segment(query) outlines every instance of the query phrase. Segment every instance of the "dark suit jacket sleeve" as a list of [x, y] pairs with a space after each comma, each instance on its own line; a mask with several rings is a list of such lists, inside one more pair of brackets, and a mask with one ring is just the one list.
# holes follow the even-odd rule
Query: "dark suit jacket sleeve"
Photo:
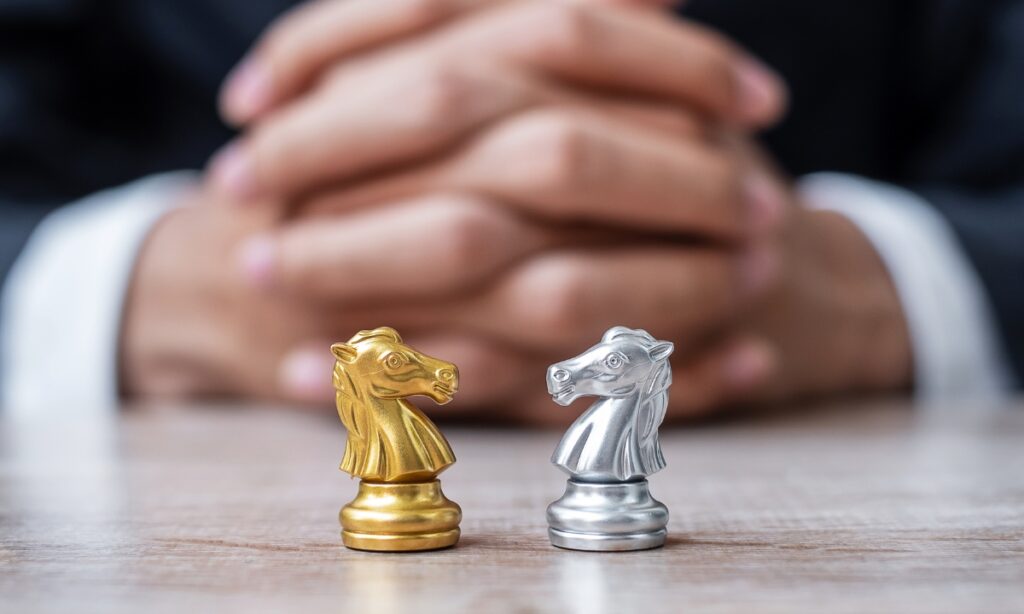
[[74, 199], [71, 187], [61, 180], [59, 152], [69, 150], [67, 144], [58, 141], [74, 113], [78, 79], [73, 73], [67, 58], [74, 56], [73, 45], [82, 27], [81, 18], [86, 3], [82, 0], [43, 0], [28, 2], [0, 0], [0, 286], [32, 231], [42, 218], [59, 204]]
[[30, 206], [22, 204], [12, 204], [0, 202], [0, 248], [0, 287], [2, 287], [11, 267], [16, 260], [32, 232], [49, 209], [43, 206]]
[[[1024, 1], [987, 3], [991, 8], [979, 24], [974, 40], [965, 44], [964, 49], [975, 49], [957, 88], [940, 83], [934, 92], [934, 104], [943, 106], [936, 138], [922, 146], [922, 155], [912, 158], [908, 184], [939, 210], [951, 224], [987, 290], [1008, 357], [1019, 382], [1024, 382]], [[941, 51], [931, 57], [942, 57]]]

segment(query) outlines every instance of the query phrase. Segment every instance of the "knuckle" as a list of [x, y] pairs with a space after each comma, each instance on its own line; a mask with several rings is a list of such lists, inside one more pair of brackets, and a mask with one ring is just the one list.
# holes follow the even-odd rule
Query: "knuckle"
[[289, 267], [283, 266], [275, 281], [275, 285], [281, 288], [286, 296], [289, 294], [315, 298], [328, 298], [332, 296], [334, 288], [329, 286], [325, 282], [325, 271], [315, 266], [301, 266], [296, 265]]
[[276, 186], [278, 179], [278, 173], [283, 169], [282, 162], [287, 163], [288, 155], [282, 155], [282, 151], [287, 151], [289, 148], [287, 139], [281, 139], [287, 136], [274, 125], [268, 123], [257, 127], [248, 137], [245, 147], [248, 155], [256, 169], [261, 184]]
[[260, 54], [264, 61], [278, 69], [294, 64], [298, 51], [298, 46], [290, 28], [285, 23], [280, 26], [275, 27], [268, 32], [261, 46]]
[[563, 57], [583, 53], [594, 42], [595, 24], [590, 8], [586, 3], [566, 2], [551, 2], [538, 5], [531, 24], [528, 48], [543, 57]]
[[718, 99], [718, 103], [725, 109], [732, 109], [736, 107], [739, 96], [738, 87], [731, 62], [723, 56], [715, 56], [706, 60], [706, 64], [704, 68], [705, 75], [704, 79], [709, 91]]
[[461, 113], [472, 93], [472, 85], [463, 73], [450, 64], [442, 63], [434, 63], [421, 73], [419, 80], [412, 88], [410, 106], [413, 122], [421, 125], [430, 125]]
[[674, 313], [673, 326], [675, 331], [688, 335], [720, 324], [738, 313], [741, 307], [736, 295], [737, 274], [733, 260], [710, 250], [697, 249], [678, 262], [679, 277], [671, 284], [665, 286], [661, 300]]
[[495, 242], [494, 232], [495, 225], [487, 207], [480, 202], [468, 197], [453, 197], [440, 204], [438, 227], [443, 228], [441, 240], [440, 266], [448, 271], [460, 271], [486, 261]]
[[430, 23], [441, 19], [449, 13], [452, 4], [450, 0], [404, 0], [398, 8], [400, 18], [403, 22], [411, 24], [421, 24]]
[[726, 41], [717, 35], [709, 33], [702, 33], [704, 46], [704, 52], [696, 56], [698, 60], [698, 71], [709, 93], [719, 99], [719, 103], [731, 105], [738, 95], [734, 68], [737, 64], [738, 54]]
[[733, 157], [725, 154], [715, 154], [709, 160], [707, 171], [707, 184], [709, 192], [706, 196], [715, 207], [729, 209], [738, 207], [741, 200], [740, 196], [743, 170], [743, 165]]
[[296, 61], [305, 47], [304, 40], [309, 20], [324, 10], [324, 1], [320, 0], [306, 5], [299, 5], [287, 11], [277, 19], [266, 33], [260, 46], [262, 55], [273, 65], [286, 66]]
[[256, 126], [243, 144], [253, 167], [253, 175], [261, 188], [273, 192], [286, 189], [307, 175], [303, 174], [314, 168], [312, 163], [319, 153], [328, 147], [327, 143], [310, 145], [307, 141], [303, 126], [308, 110], [296, 107], [283, 113], [279, 122], [266, 122]]
[[281, 239], [274, 250], [275, 254], [275, 261], [272, 274], [273, 286], [277, 287], [287, 293], [296, 292], [307, 292], [318, 293], [322, 284], [322, 271], [315, 266], [316, 262], [309, 262], [304, 251], [305, 244], [290, 235], [284, 235]]
[[701, 141], [707, 140], [708, 135], [708, 130], [706, 125], [696, 116], [688, 111], [678, 110], [674, 110], [668, 118], [672, 131], [681, 136]]
[[586, 178], [589, 157], [590, 143], [585, 131], [578, 121], [568, 114], [548, 111], [536, 113], [526, 119], [524, 127], [526, 146], [530, 151], [531, 175], [535, 188], [556, 194], [579, 187]]
[[537, 331], [554, 339], [563, 339], [574, 330], [585, 329], [589, 314], [589, 298], [591, 285], [588, 278], [586, 267], [579, 259], [563, 255], [549, 259], [535, 271], [534, 296], [530, 297], [533, 325]]

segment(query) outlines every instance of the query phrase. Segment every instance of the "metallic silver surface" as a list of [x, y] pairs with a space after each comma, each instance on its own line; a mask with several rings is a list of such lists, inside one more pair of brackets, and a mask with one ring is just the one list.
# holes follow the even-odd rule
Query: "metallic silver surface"
[[645, 478], [663, 468], [665, 464], [658, 438], [658, 429], [665, 415], [672, 372], [668, 360], [675, 346], [670, 342], [657, 340], [644, 330], [615, 327], [606, 332], [601, 342], [580, 355], [549, 367], [547, 377], [548, 390], [557, 404], [568, 405], [582, 396], [600, 397], [567, 431], [552, 457], [552, 462], [570, 476], [565, 495], [548, 508], [549, 534], [554, 545], [581, 550], [630, 550], [656, 547], [664, 544], [668, 510], [650, 496]]
[[663, 546], [667, 533], [668, 511], [666, 506], [654, 499], [650, 494], [647, 481], [601, 484], [574, 481], [570, 479], [563, 496], [548, 507], [549, 536], [553, 545], [567, 549], [598, 551], [620, 551], [649, 549]]

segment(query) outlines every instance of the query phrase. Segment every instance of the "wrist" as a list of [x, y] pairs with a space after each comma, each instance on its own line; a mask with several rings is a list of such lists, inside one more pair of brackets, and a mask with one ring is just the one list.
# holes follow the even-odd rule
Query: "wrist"
[[[165, 214], [153, 228], [139, 252], [125, 302], [119, 342], [119, 370], [120, 394], [129, 397], [191, 396], [210, 390], [216, 375], [222, 372], [214, 358], [220, 356], [216, 343], [223, 333], [213, 315], [220, 311], [222, 290], [229, 284], [218, 265], [226, 261], [227, 249], [217, 232], [217, 215], [210, 203], [187, 203]], [[192, 194], [191, 199], [203, 199], [201, 195]]]
[[172, 393], [166, 382], [161, 385], [161, 376], [177, 370], [172, 365], [179, 363], [175, 347], [177, 335], [163, 333], [170, 327], [187, 329], [188, 325], [179, 318], [173, 318], [176, 302], [183, 298], [177, 291], [177, 284], [170, 265], [170, 259], [165, 256], [173, 246], [183, 212], [179, 209], [171, 211], [155, 224], [139, 252], [125, 299], [119, 339], [118, 363], [120, 391], [122, 396], [131, 397], [145, 396], [162, 389], [166, 393]]
[[842, 330], [836, 331], [843, 340], [838, 350], [845, 373], [844, 379], [855, 390], [890, 390], [910, 387], [913, 379], [913, 357], [909, 328], [896, 287], [883, 261], [869, 240], [857, 226], [843, 215], [829, 211], [814, 211], [809, 213], [821, 263], [826, 273], [834, 282], [835, 300], [831, 302], [841, 313], [834, 321]]

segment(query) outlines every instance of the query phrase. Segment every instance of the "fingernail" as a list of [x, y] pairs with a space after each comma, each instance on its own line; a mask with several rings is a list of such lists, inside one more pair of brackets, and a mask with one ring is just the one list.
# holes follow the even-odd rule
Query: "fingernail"
[[225, 111], [230, 115], [229, 119], [236, 122], [247, 121], [267, 108], [271, 101], [272, 89], [272, 81], [270, 73], [263, 64], [255, 60], [250, 59], [245, 61], [234, 70], [228, 78], [225, 93]]
[[761, 123], [773, 120], [780, 114], [783, 105], [784, 91], [780, 78], [770, 69], [758, 60], [749, 57], [740, 60], [735, 66], [735, 75], [737, 86], [738, 108], [739, 118], [746, 122]]
[[733, 386], [739, 389], [746, 388], [761, 382], [769, 375], [773, 364], [773, 356], [768, 347], [760, 343], [748, 343], [737, 347], [726, 360], [724, 367], [724, 374], [727, 381]]
[[743, 190], [747, 207], [749, 235], [756, 237], [765, 235], [778, 227], [783, 216], [785, 205], [785, 198], [783, 193], [776, 182], [763, 173], [757, 172], [746, 177], [743, 184]]
[[333, 391], [331, 373], [334, 362], [330, 352], [321, 348], [317, 349], [305, 347], [288, 353], [279, 365], [279, 385], [286, 396], [297, 400], [315, 402], [330, 399]]
[[254, 165], [242, 142], [236, 141], [227, 145], [215, 155], [211, 163], [210, 174], [214, 184], [228, 194], [245, 201], [256, 192], [256, 177]]
[[246, 240], [241, 247], [239, 257], [240, 265], [243, 275], [248, 282], [254, 286], [264, 288], [270, 287], [273, 283], [274, 276], [276, 269], [278, 254], [276, 244], [273, 239], [265, 235], [259, 235]]
[[756, 244], [745, 251], [740, 258], [740, 283], [745, 294], [757, 294], [764, 290], [777, 278], [780, 266], [779, 254], [772, 245]]

